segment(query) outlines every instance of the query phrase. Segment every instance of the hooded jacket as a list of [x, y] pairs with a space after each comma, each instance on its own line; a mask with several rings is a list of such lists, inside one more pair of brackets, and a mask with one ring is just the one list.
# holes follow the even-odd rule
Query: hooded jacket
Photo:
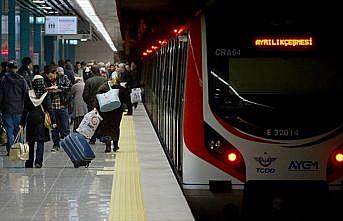
[[28, 92], [28, 87], [26, 82], [24, 78], [21, 76], [13, 72], [9, 72], [11, 73], [6, 73], [5, 76], [0, 79], [0, 109], [2, 113], [9, 114], [20, 114], [23, 112], [24, 108], [24, 101], [26, 96]]
[[32, 89], [32, 82], [33, 74], [26, 65], [22, 65], [18, 71], [17, 73], [24, 78], [27, 84], [29, 89]]

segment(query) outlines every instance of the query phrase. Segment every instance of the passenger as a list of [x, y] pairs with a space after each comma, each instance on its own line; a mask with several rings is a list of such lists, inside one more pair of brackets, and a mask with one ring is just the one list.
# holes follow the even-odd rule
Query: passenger
[[85, 69], [87, 65], [86, 64], [83, 60], [80, 64], [80, 68], [78, 70], [77, 75], [78, 77], [82, 77], [83, 82], [85, 82], [85, 79], [83, 78], [84, 76], [83, 77]]
[[72, 61], [66, 60], [64, 67], [64, 73], [68, 78], [72, 85], [75, 83], [75, 74], [73, 70], [73, 66], [71, 62]]
[[111, 80], [114, 80], [120, 72], [119, 70], [121, 69], [119, 67], [117, 63], [114, 68], [114, 70], [111, 75]]
[[115, 70], [115, 65], [114, 64], [110, 64], [108, 71], [108, 79], [113, 79], [115, 78], [112, 78], [112, 74]]
[[70, 132], [69, 125], [69, 117], [67, 108], [70, 101], [70, 95], [71, 85], [69, 80], [67, 76], [63, 72], [63, 68], [59, 67], [55, 65], [51, 65], [48, 73], [46, 77], [46, 84], [48, 87], [47, 89], [51, 97], [53, 113], [56, 120], [57, 127], [52, 130], [53, 147], [51, 151], [55, 152], [59, 150], [60, 146], [59, 147], [60, 140], [67, 136]]
[[31, 58], [27, 57], [24, 57], [22, 60], [22, 64], [19, 70], [18, 69], [18, 74], [23, 77], [26, 81], [27, 85], [28, 85], [29, 89], [32, 89], [32, 81], [33, 75], [32, 71], [33, 67]]
[[74, 122], [73, 131], [75, 132], [82, 120], [84, 116], [87, 112], [87, 106], [82, 97], [85, 85], [85, 84], [80, 77], [77, 77], [76, 80], [76, 84], [73, 85], [71, 91], [71, 93], [73, 97], [73, 112]]
[[50, 69], [50, 65], [45, 65], [44, 68], [42, 76], [45, 77], [49, 74]]
[[[32, 84], [33, 90], [30, 90], [28, 95], [25, 101], [25, 106], [23, 114], [21, 118], [20, 125], [24, 128], [26, 124], [26, 140], [29, 146], [29, 159], [25, 163], [25, 168], [32, 168], [34, 163], [36, 168], [41, 168], [43, 163], [44, 143], [50, 140], [49, 128], [45, 127], [44, 122], [45, 116], [44, 112], [48, 112], [52, 121], [53, 128], [56, 128], [55, 119], [52, 110], [52, 106], [50, 96], [47, 91], [45, 85], [44, 78], [40, 75], [35, 75], [33, 79]], [[36, 157], [34, 161], [34, 146], [37, 141]]]
[[100, 72], [101, 76], [107, 78], [108, 74], [106, 68], [105, 67], [101, 67], [100, 70]]
[[64, 68], [65, 64], [65, 61], [61, 59], [61, 60], [58, 61], [58, 67], [60, 67]]
[[[136, 88], [140, 87], [138, 83], [138, 73], [136, 64], [133, 62], [131, 62], [131, 72], [130, 72], [132, 80], [132, 88]], [[131, 104], [136, 108], [137, 108], [138, 103], [137, 102], [135, 103]]]
[[40, 66], [38, 65], [34, 65], [33, 68], [33, 76], [37, 75], [41, 75], [40, 70]]
[[0, 111], [2, 114], [2, 118], [4, 126], [7, 132], [7, 145], [6, 143], [7, 157], [14, 141], [14, 137], [18, 134], [19, 130], [19, 125], [20, 121], [24, 108], [24, 103], [25, 97], [28, 92], [28, 86], [24, 78], [18, 74], [16, 74], [17, 68], [17, 63], [14, 61], [10, 61], [8, 64], [8, 71], [5, 76], [0, 79]]
[[6, 74], [5, 73], [9, 72], [8, 71], [8, 62], [4, 61], [2, 63], [1, 61], [1, 65], [0, 80], [1, 78], [2, 77]]
[[[97, 137], [105, 137], [104, 141], [106, 145], [105, 153], [111, 152], [111, 139], [113, 142], [113, 151], [117, 151], [119, 148], [118, 144], [120, 135], [120, 123], [122, 118], [123, 110], [123, 106], [122, 106], [112, 111], [106, 112], [99, 112], [103, 119], [100, 123], [96, 133]], [[125, 103], [127, 98], [125, 95], [125, 88], [120, 85], [120, 78], [119, 76], [112, 81], [112, 89], [119, 89], [119, 97], [120, 101]], [[98, 93], [105, 93], [109, 90], [109, 86], [106, 81], [99, 89]], [[100, 110], [98, 102], [96, 102], [96, 109]]]
[[[88, 112], [94, 109], [96, 102], [96, 95], [101, 85], [108, 81], [106, 77], [104, 77], [100, 76], [99, 67], [95, 65], [93, 66], [92, 67], [92, 72], [94, 75], [94, 76], [88, 79], [85, 83], [84, 91], [82, 96], [86, 104], [87, 104]], [[96, 140], [96, 135], [95, 135], [90, 139], [89, 143], [91, 144], [95, 144]]]
[[86, 66], [83, 72], [83, 78], [85, 82], [90, 78], [93, 77], [93, 74], [90, 67], [92, 66]]
[[133, 107], [131, 102], [130, 95], [132, 87], [132, 78], [131, 74], [129, 70], [130, 70], [129, 65], [125, 65], [125, 67], [123, 70], [123, 65], [125, 64], [122, 64], [118, 67], [120, 67], [121, 77], [122, 82], [125, 87], [126, 104], [128, 110], [126, 115], [132, 115], [133, 113], [132, 107]]

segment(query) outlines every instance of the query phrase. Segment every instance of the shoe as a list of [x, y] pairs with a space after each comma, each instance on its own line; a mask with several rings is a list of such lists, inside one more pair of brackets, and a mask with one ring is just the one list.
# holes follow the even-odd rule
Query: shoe
[[7, 152], [6, 156], [9, 156], [9, 152]]
[[25, 168], [33, 168], [33, 164], [25, 163]]
[[105, 152], [106, 153], [110, 153], [111, 151], [111, 149], [107, 149], [106, 147]]
[[105, 153], [107, 153], [111, 152], [111, 143], [112, 142], [108, 141], [107, 140], [106, 145]]
[[53, 146], [53, 149], [52, 147], [51, 152], [56, 152], [60, 149], [59, 148], [58, 146]]
[[41, 168], [42, 166], [42, 164], [40, 163], [35, 163], [35, 167], [37, 168]]
[[118, 141], [113, 141], [113, 150], [115, 153], [118, 149], [119, 151]]

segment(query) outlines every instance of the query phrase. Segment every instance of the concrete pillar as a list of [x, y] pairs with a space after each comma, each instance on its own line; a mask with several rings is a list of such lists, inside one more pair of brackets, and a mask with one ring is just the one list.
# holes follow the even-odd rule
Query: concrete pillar
[[69, 58], [72, 62], [74, 65], [76, 62], [76, 48], [75, 50], [76, 46], [74, 45], [69, 45], [70, 49], [69, 55], [70, 57]]
[[15, 60], [16, 58], [16, 47], [15, 43], [16, 39], [15, 26], [15, 7], [16, 3], [15, 0], [8, 0], [8, 60]]
[[64, 41], [65, 40], [61, 39], [59, 40], [58, 41], [58, 45], [57, 49], [58, 51], [57, 55], [58, 53], [58, 57], [57, 61], [60, 60], [64, 60]]
[[69, 40], [64, 40], [64, 51], [63, 49], [64, 53], [64, 60], [69, 59]]
[[42, 44], [42, 26], [41, 24], [37, 24], [37, 20], [36, 22], [37, 17], [35, 17], [34, 28], [34, 47], [33, 51], [34, 53], [38, 53], [38, 63], [41, 67], [42, 65], [42, 52], [41, 48]]
[[55, 41], [56, 41], [54, 36], [45, 36], [44, 42], [44, 46], [45, 50], [44, 59], [46, 63], [47, 64], [51, 64], [49, 63], [54, 62], [54, 57], [55, 51], [54, 53]]

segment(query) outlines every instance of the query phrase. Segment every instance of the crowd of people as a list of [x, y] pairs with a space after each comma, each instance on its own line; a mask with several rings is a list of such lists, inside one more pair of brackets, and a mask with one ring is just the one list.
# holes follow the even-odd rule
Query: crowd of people
[[[137, 68], [134, 62], [128, 63], [105, 64], [101, 62], [90, 61], [89, 63], [77, 61], [75, 65], [69, 60], [61, 61], [44, 66], [42, 72], [39, 65], [33, 65], [30, 57], [23, 57], [19, 70], [16, 61], [2, 62], [0, 76], [0, 120], [7, 134], [6, 150], [8, 155], [18, 133], [26, 130], [26, 140], [29, 146], [29, 159], [25, 163], [25, 168], [42, 168], [43, 162], [44, 144], [52, 139], [53, 143], [52, 152], [60, 151], [60, 141], [70, 133], [71, 127], [75, 132], [86, 113], [96, 108], [103, 119], [89, 143], [94, 145], [97, 139], [106, 144], [105, 153], [112, 152], [111, 144], [113, 144], [113, 151], [117, 151], [120, 132], [120, 123], [124, 109], [127, 108], [127, 115], [133, 115], [133, 106], [137, 107], [137, 103], [132, 104], [130, 97], [131, 89], [139, 86], [137, 78]], [[119, 96], [122, 106], [112, 111], [101, 113], [96, 97], [97, 94], [107, 92], [110, 88], [119, 89]], [[50, 126], [46, 125], [46, 115], [50, 116], [51, 122]], [[34, 147], [36, 143], [36, 154], [34, 154]]]

